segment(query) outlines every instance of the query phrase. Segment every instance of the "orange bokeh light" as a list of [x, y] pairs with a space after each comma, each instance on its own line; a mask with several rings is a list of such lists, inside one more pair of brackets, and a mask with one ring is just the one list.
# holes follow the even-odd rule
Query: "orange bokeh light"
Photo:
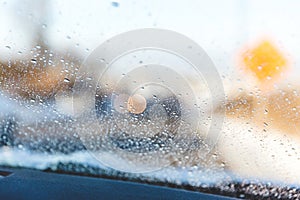
[[283, 71], [287, 68], [287, 61], [283, 54], [269, 41], [268, 40], [264, 40], [259, 43], [254, 48], [250, 48], [245, 51], [242, 55], [242, 61], [245, 67], [252, 72], [253, 72], [257, 79], [261, 82], [272, 79], [273, 80], [279, 77]]

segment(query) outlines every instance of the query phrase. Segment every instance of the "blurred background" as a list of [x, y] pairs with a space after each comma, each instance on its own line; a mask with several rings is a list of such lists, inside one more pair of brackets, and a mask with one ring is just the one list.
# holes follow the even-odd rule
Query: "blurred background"
[[145, 1], [88, 1], [84, 2], [60, 1], [32, 1], [1, 1], [1, 58], [5, 60], [13, 55], [17, 57], [25, 57], [36, 44], [41, 42], [56, 51], [73, 51], [84, 57], [103, 41], [117, 34], [134, 29], [149, 27], [153, 27], [169, 29], [182, 33], [199, 43], [214, 59], [218, 66], [226, 67], [229, 63], [223, 63], [234, 56], [234, 52], [247, 42], [258, 39], [263, 36], [270, 37], [295, 54], [299, 51], [297, 43], [299, 31], [297, 24], [298, 12], [298, 1], [283, 2], [279, 1], [237, 1], [232, 0], [224, 2], [212, 1], [196, 1], [190, 0], [185, 2], [179, 1], [153, 1], [149, 3]]
[[[248, 45], [263, 39], [271, 40], [285, 55], [295, 71], [299, 72], [299, 59], [297, 55], [300, 51], [299, 38], [300, 31], [297, 19], [299, 14], [298, 10], [299, 2], [295, 0], [287, 2], [281, 1], [245, 1], [231, 0], [224, 2], [214, 1], [168, 1], [134, 1], [130, 0], [124, 1], [87, 1], [83, 2], [63, 1], [45, 1], [31, 0], [19, 2], [20, 1], [1, 1], [0, 14], [0, 59], [4, 64], [8, 61], [35, 59], [38, 50], [47, 55], [51, 52], [60, 57], [69, 57], [66, 62], [58, 61], [65, 67], [71, 60], [79, 65], [82, 60], [95, 48], [104, 41], [117, 34], [134, 29], [151, 27], [169, 29], [183, 34], [192, 39], [203, 47], [216, 65], [222, 75], [232, 78], [232, 71], [237, 72], [240, 67], [236, 61], [239, 57], [239, 53]], [[288, 80], [292, 80], [297, 73], [291, 72]]]
[[[298, 183], [300, 146], [298, 127], [300, 123], [300, 100], [298, 96], [299, 85], [298, 81], [300, 70], [300, 22], [299, 1], [251, 0], [204, 1], [194, 0], [179, 1], [171, 0], [155, 0], [151, 1], [141, 0], [97, 1], [78, 1], [66, 0], [62, 1], [30, 0], [19, 1], [15, 0], [0, 0], [0, 77], [1, 93], [12, 99], [19, 99], [30, 104], [38, 103], [43, 104], [55, 101], [64, 114], [72, 113], [67, 96], [71, 94], [76, 72], [86, 57], [103, 42], [118, 34], [135, 29], [144, 28], [159, 28], [172, 30], [182, 34], [195, 41], [204, 49], [215, 64], [222, 78], [228, 101], [225, 106], [230, 123], [226, 124], [224, 137], [219, 147], [222, 161], [222, 166], [243, 176], [270, 178]], [[49, 123], [42, 123], [39, 128], [30, 131], [40, 135], [27, 139], [31, 146], [32, 138], [39, 138], [46, 129], [51, 132]], [[1, 104], [0, 116], [8, 110], [6, 104]], [[55, 131], [64, 130], [64, 125], [60, 125]], [[39, 144], [33, 144], [34, 148], [38, 149]], [[272, 163], [274, 169], [268, 169]], [[292, 153], [285, 149], [292, 149]], [[65, 99], [60, 101], [60, 97]]]

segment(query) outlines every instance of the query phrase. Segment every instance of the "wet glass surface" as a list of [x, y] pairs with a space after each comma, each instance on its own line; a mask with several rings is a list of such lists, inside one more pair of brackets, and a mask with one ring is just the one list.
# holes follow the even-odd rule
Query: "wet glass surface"
[[297, 1], [236, 1], [220, 2], [192, 1], [188, 2], [174, 1], [154, 1], [150, 3], [145, 1], [104, 1], [100, 2], [42, 1], [27, 0], [21, 3], [16, 1], [0, 1], [0, 166], [28, 168], [53, 172], [119, 179], [163, 185], [244, 198], [299, 198], [299, 171], [300, 161], [299, 112], [300, 106], [298, 77], [299, 73], [299, 34]]

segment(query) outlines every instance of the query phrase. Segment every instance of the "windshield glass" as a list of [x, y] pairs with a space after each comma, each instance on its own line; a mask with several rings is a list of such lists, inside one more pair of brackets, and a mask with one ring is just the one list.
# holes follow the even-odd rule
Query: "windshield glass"
[[53, 172], [122, 179], [188, 189], [243, 198], [258, 197], [299, 198], [300, 137], [298, 128], [300, 123], [300, 89], [298, 81], [300, 69], [298, 62], [300, 31], [298, 24], [298, 1], [195, 1], [95, 1], [75, 2], [67, 0], [55, 1], [26, 0], [21, 2], [15, 1], [0, 1], [0, 166], [28, 168]]

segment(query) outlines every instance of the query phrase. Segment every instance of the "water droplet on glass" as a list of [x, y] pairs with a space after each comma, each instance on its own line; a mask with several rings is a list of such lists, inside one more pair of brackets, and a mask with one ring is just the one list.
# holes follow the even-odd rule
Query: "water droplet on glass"
[[37, 60], [35, 59], [31, 59], [31, 63], [36, 64], [37, 62]]
[[258, 70], [261, 71], [262, 70], [262, 66], [258, 66]]
[[42, 28], [44, 29], [47, 28], [47, 24], [42, 24]]
[[111, 2], [111, 5], [114, 7], [119, 7], [119, 3], [117, 2]]
[[71, 82], [70, 81], [68, 78], [64, 78], [64, 82], [67, 83]]

